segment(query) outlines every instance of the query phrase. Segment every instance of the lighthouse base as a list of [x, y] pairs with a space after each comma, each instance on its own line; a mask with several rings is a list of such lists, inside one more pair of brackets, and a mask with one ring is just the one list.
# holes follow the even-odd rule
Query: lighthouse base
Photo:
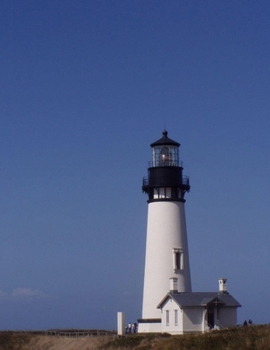
[[138, 319], [138, 333], [157, 333], [161, 332], [161, 319], [159, 318], [154, 318], [152, 319]]

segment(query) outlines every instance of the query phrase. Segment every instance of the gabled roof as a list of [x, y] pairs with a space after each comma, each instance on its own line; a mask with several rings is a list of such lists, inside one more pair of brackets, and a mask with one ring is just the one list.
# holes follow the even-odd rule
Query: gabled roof
[[162, 308], [168, 299], [172, 299], [181, 307], [195, 307], [202, 306], [200, 307], [206, 306], [212, 303], [226, 307], [241, 307], [241, 304], [228, 293], [210, 292], [193, 292], [173, 293], [169, 292], [163, 299], [156, 308]]

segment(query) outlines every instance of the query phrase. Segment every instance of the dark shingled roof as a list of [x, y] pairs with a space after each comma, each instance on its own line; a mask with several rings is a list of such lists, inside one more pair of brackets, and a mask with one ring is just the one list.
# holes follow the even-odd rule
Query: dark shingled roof
[[205, 306], [212, 302], [216, 302], [221, 305], [225, 307], [242, 307], [229, 293], [209, 292], [193, 292], [173, 293], [169, 292], [163, 299], [156, 308], [161, 308], [168, 299], [168, 298], [172, 298], [180, 307], [188, 307]]
[[152, 147], [160, 145], [170, 145], [179, 147], [180, 145], [179, 143], [167, 137], [168, 133], [165, 129], [163, 132], [163, 137], [150, 145]]

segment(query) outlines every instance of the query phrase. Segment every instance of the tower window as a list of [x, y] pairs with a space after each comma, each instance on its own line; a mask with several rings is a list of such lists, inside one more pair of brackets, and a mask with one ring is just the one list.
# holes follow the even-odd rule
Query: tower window
[[181, 254], [180, 252], [176, 252], [175, 255], [175, 265], [176, 269], [178, 269], [179, 271], [180, 268]]
[[181, 249], [175, 248], [173, 250], [173, 267], [174, 271], [179, 270], [183, 270], [184, 268], [184, 264], [183, 251]]

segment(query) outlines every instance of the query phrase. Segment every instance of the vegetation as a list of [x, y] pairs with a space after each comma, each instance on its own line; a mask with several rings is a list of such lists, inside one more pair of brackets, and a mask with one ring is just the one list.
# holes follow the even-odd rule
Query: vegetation
[[215, 331], [205, 334], [196, 334], [173, 336], [166, 334], [144, 334], [128, 335], [124, 337], [118, 337], [115, 335], [79, 337], [78, 338], [72, 337], [50, 336], [46, 335], [45, 332], [0, 332], [0, 350], [67, 350], [131, 350], [270, 350], [270, 325], [264, 325], [254, 326], [240, 327], [225, 330]]
[[105, 344], [98, 349], [103, 350], [181, 350], [265, 350], [270, 349], [270, 326], [253, 326], [232, 328], [227, 330], [215, 331], [205, 334], [198, 334], [173, 336], [167, 335], [167, 337], [160, 335], [135, 335], [124, 338], [116, 339]]
[[28, 348], [27, 346], [30, 341], [31, 337], [31, 334], [27, 332], [15, 332], [7, 331], [5, 332], [0, 332], [0, 350], [27, 350]]

